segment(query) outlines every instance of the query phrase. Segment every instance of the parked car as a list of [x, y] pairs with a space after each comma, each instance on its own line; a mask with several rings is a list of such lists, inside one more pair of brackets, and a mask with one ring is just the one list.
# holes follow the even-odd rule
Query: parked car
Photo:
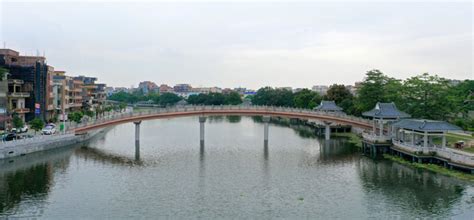
[[56, 126], [53, 124], [49, 124], [44, 127], [46, 128], [43, 128], [42, 133], [44, 135], [51, 135], [56, 133]]
[[3, 135], [3, 141], [10, 141], [14, 140], [19, 139], [17, 135], [13, 133], [11, 133]]
[[28, 127], [27, 125], [23, 125], [25, 126], [21, 128], [17, 131], [17, 130], [16, 128], [12, 128], [12, 132], [15, 133], [24, 133], [28, 132]]

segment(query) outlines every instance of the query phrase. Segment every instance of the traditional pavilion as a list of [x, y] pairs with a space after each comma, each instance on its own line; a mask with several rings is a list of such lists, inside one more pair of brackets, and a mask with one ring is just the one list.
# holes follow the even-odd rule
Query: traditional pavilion
[[[451, 124], [447, 122], [441, 121], [428, 120], [420, 119], [405, 119], [400, 121], [393, 124], [394, 132], [394, 142], [397, 143], [415, 147], [439, 147], [443, 148], [447, 146], [446, 137], [446, 133], [449, 131], [461, 131], [463, 130], [459, 127]], [[441, 139], [440, 141], [434, 139]]]
[[[391, 123], [398, 120], [411, 117], [410, 115], [406, 113], [399, 110], [394, 103], [382, 103], [378, 102], [375, 107], [371, 110], [363, 113], [362, 115], [366, 117], [372, 118], [373, 122], [373, 135], [383, 137], [384, 135], [385, 124]], [[391, 135], [391, 126], [387, 126], [387, 131], [388, 129], [387, 135]], [[379, 123], [379, 131], [377, 135], [377, 129], [376, 124]]]
[[320, 105], [314, 108], [314, 110], [318, 111], [334, 113], [343, 113], [342, 110], [344, 110], [340, 107], [336, 105], [335, 101], [321, 101]]

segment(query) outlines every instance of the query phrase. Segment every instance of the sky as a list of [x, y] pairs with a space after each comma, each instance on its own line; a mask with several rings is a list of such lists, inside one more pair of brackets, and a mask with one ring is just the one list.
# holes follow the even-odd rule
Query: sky
[[473, 3], [460, 1], [453, 2], [441, 1], [420, 3], [371, 1], [303, 2], [294, 3], [282, 1], [206, 2], [202, 1], [156, 2], [95, 2], [87, 1], [61, 2], [55, 1], [49, 2], [33, 1], [23, 2], [0, 0], [0, 42], [5, 42], [7, 47], [28, 55], [45, 54], [50, 65], [71, 75], [90, 75], [111, 86], [137, 86], [140, 81], [150, 80], [160, 84], [190, 83], [194, 86], [245, 87], [254, 89], [265, 86], [302, 88], [316, 85], [351, 84], [362, 80], [366, 72], [372, 69], [378, 69], [390, 76], [403, 79], [427, 72], [454, 79], [474, 79], [473, 66]]

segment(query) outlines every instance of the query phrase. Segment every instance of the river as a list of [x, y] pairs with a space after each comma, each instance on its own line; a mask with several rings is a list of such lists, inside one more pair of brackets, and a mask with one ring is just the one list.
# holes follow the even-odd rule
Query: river
[[132, 123], [116, 126], [84, 145], [63, 148], [0, 161], [0, 218], [19, 217], [46, 219], [127, 219], [132, 218], [213, 219], [232, 218], [273, 219], [277, 218], [294, 219], [308, 218], [327, 219], [384, 219], [439, 218], [472, 219], [474, 215], [474, 188], [473, 184], [427, 171], [419, 170], [382, 159], [374, 159], [364, 156], [343, 138], [335, 138], [329, 142], [314, 136], [310, 130], [300, 126], [292, 127], [275, 123], [270, 124], [269, 147], [263, 147], [263, 124], [253, 117], [209, 117], [206, 123], [206, 140], [204, 148], [200, 146], [198, 117], [190, 117], [145, 121], [141, 125], [140, 160], [135, 160], [134, 127]]

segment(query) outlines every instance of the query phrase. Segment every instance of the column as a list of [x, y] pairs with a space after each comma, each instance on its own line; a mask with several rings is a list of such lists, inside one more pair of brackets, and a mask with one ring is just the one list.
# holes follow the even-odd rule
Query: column
[[331, 122], [324, 122], [325, 126], [325, 140], [330, 140], [331, 130], [330, 126]]
[[376, 121], [374, 117], [373, 120], [373, 127], [372, 125], [374, 135], [376, 135]]
[[201, 116], [199, 117], [200, 129], [200, 143], [202, 147], [204, 145], [205, 135], [205, 123], [207, 118], [203, 116]]
[[135, 159], [138, 160], [140, 159], [140, 127], [141, 121], [132, 122], [135, 124]]
[[268, 146], [269, 132], [269, 126], [270, 116], [263, 116], [262, 121], [263, 119], [264, 125], [264, 145], [265, 147]]
[[428, 147], [428, 136], [426, 131], [424, 132], [423, 141], [424, 142], [423, 145], [424, 147]]
[[384, 125], [383, 124], [384, 122], [382, 118], [379, 120], [379, 127], [380, 131], [379, 129], [379, 135], [382, 136], [383, 136], [383, 131]]
[[443, 132], [442, 139], [442, 146], [443, 148], [446, 147], [446, 132]]
[[416, 132], [412, 131], [411, 140], [411, 144], [414, 145], [415, 143], [415, 133]]

